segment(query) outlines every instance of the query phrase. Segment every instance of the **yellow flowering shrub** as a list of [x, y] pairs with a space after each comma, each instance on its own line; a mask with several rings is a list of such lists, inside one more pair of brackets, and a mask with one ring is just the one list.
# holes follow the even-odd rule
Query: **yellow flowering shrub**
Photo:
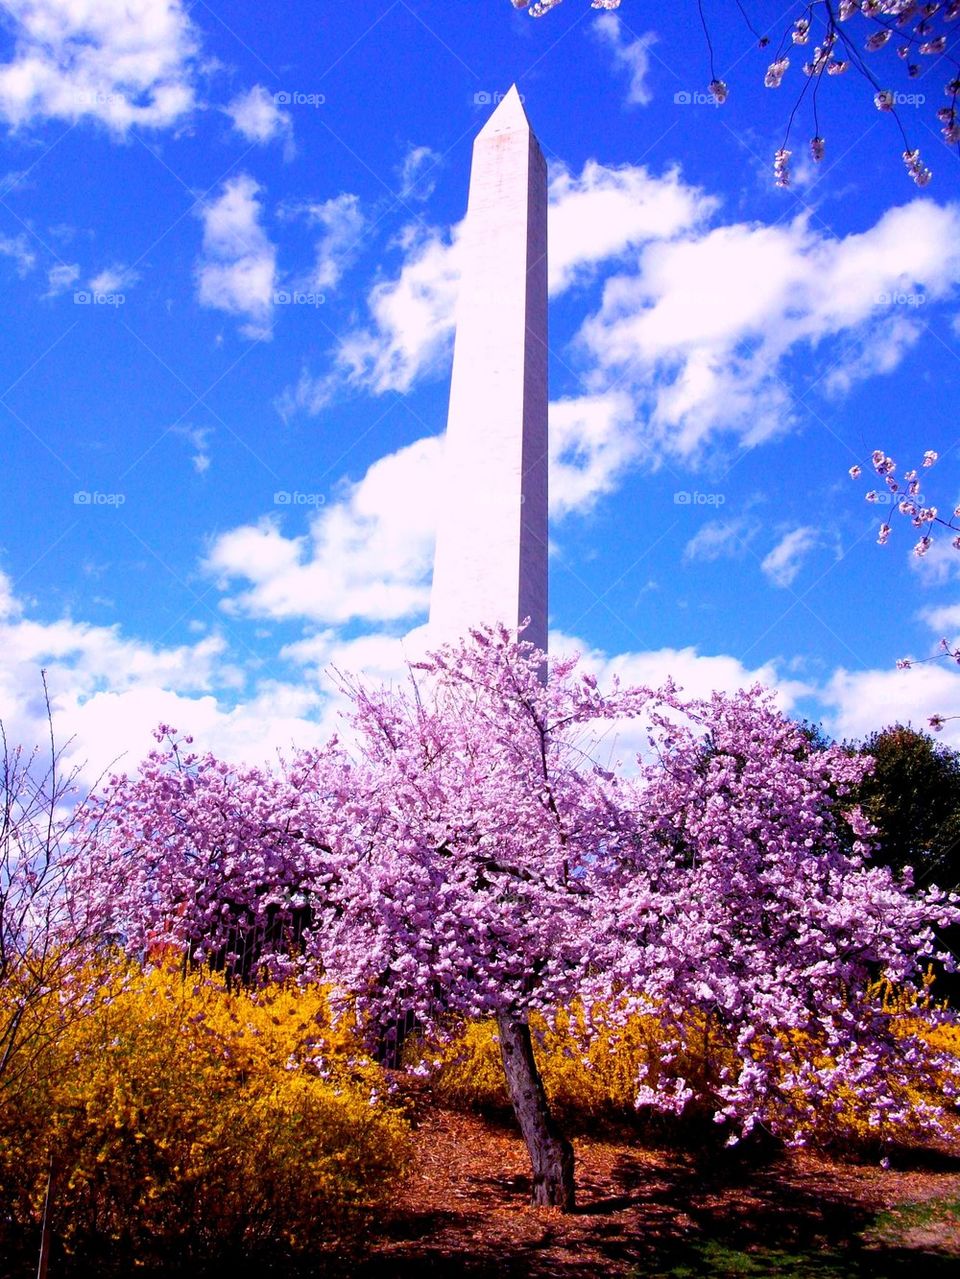
[[50, 1161], [53, 1169], [53, 1230], [58, 1246], [94, 1258], [162, 1259], [175, 1245], [179, 1259], [235, 1251], [242, 1256], [263, 1247], [303, 1250], [330, 1234], [353, 1209], [385, 1199], [402, 1171], [408, 1151], [408, 1127], [398, 1108], [387, 1101], [382, 1070], [362, 1053], [349, 1025], [332, 1019], [324, 991], [280, 986], [255, 992], [227, 991], [220, 978], [206, 973], [186, 976], [166, 965], [145, 971], [117, 960], [84, 1016], [73, 1020], [32, 1066], [32, 1087], [0, 1095], [0, 1245], [5, 1221], [24, 1227], [39, 1220]]
[[[733, 1047], [716, 1023], [709, 1024], [702, 1014], [689, 1014], [680, 1029], [683, 1044], [670, 1046], [668, 1063], [665, 1031], [655, 1015], [633, 1015], [624, 1021], [611, 1017], [602, 1005], [588, 1010], [578, 1005], [559, 1013], [553, 1026], [534, 1016], [530, 1023], [539, 1067], [550, 1102], [575, 1120], [633, 1116], [640, 1079], [653, 1088], [663, 1079], [683, 1078], [697, 1096], [706, 1096], [724, 1067], [733, 1072], [740, 1068]], [[960, 1116], [943, 1107], [945, 1081], [921, 1062], [907, 1087], [889, 1079], [889, 1105], [881, 1114], [851, 1086], [838, 1085], [809, 1107], [807, 1120], [793, 1120], [793, 1130], [807, 1139], [830, 1142], [905, 1140], [921, 1137], [923, 1115], [936, 1112], [945, 1127], [960, 1136]], [[509, 1106], [494, 1021], [476, 1021], [445, 1046], [420, 1045], [413, 1049], [433, 1065], [432, 1090], [439, 1102], [456, 1107], [501, 1109]], [[876, 990], [895, 1037], [919, 1036], [935, 1051], [960, 1056], [960, 1026], [933, 1026], [923, 1013], [930, 1000], [878, 983]], [[795, 1067], [809, 1062], [818, 1067], [831, 1066], [811, 1037], [795, 1031], [783, 1045]], [[692, 1120], [708, 1112], [691, 1103], [684, 1116]], [[784, 1100], [794, 1100], [800, 1110], [803, 1098], [784, 1087]]]
[[[920, 1068], [919, 1063], [913, 1077], [905, 1086], [890, 1080], [890, 1111], [904, 1115], [906, 1119], [891, 1124], [883, 1114], [865, 1105], [855, 1090], [848, 1087], [838, 1089], [828, 1102], [827, 1112], [818, 1126], [832, 1135], [871, 1141], [906, 1139], [920, 1135], [917, 1118], [927, 1110], [936, 1111], [945, 1130], [953, 1136], [960, 1136], [960, 1118], [956, 1110], [942, 1105], [949, 1083], [939, 1072]], [[928, 970], [923, 993], [897, 987], [884, 978], [871, 987], [873, 994], [880, 997], [883, 1014], [888, 1017], [893, 1035], [900, 1040], [916, 1037], [935, 1052], [960, 1057], [960, 1027], [948, 1024], [937, 1025], [925, 1014], [933, 1005], [933, 971]]]
[[[609, 1016], [601, 1004], [589, 1011], [577, 1004], [558, 1013], [553, 1026], [535, 1015], [531, 1020], [531, 1031], [539, 1067], [550, 1102], [569, 1115], [585, 1118], [614, 1117], [633, 1113], [641, 1070], [648, 1084], [654, 1086], [663, 1070], [664, 1036], [660, 1023], [654, 1015], [633, 1015], [624, 1022]], [[499, 1108], [509, 1106], [495, 1021], [470, 1022], [461, 1035], [441, 1047], [426, 1046], [415, 1049], [436, 1067], [432, 1089], [440, 1102], [456, 1107]], [[686, 1036], [687, 1047], [675, 1055], [670, 1070], [699, 1085], [707, 1072], [716, 1069], [721, 1048], [714, 1036], [706, 1041], [703, 1018], [691, 1017]]]

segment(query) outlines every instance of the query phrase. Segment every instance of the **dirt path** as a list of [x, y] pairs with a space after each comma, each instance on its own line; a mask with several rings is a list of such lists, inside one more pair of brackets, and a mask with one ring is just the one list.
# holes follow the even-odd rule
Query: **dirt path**
[[673, 1153], [598, 1139], [578, 1139], [578, 1209], [572, 1216], [528, 1207], [529, 1170], [521, 1142], [508, 1128], [466, 1115], [432, 1110], [418, 1127], [418, 1158], [394, 1212], [372, 1224], [367, 1249], [323, 1270], [377, 1279], [449, 1275], [580, 1279], [589, 1276], [684, 1277], [749, 1275], [825, 1279], [907, 1276], [937, 1279], [960, 1275], [960, 1222], [949, 1201], [960, 1211], [960, 1159], [934, 1153], [897, 1161], [889, 1171], [876, 1165], [840, 1164], [806, 1152], [787, 1152], [761, 1164], [724, 1153]]

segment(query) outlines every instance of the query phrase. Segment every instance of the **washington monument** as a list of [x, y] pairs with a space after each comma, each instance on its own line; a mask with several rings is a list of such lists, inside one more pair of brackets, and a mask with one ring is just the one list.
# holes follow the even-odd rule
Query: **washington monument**
[[474, 142], [467, 214], [461, 239], [462, 266], [444, 461], [438, 504], [438, 528], [430, 613], [430, 632], [437, 641], [454, 640], [479, 624], [501, 622], [514, 629], [528, 616], [531, 622], [523, 637], [545, 650], [547, 638], [548, 471], [547, 456], [547, 183], [545, 162], [514, 85], [499, 104]]

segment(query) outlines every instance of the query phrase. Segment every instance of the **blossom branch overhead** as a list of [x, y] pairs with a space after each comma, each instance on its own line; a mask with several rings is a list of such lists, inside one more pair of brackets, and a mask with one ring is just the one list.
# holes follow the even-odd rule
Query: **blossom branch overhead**
[[[925, 558], [933, 545], [936, 525], [954, 534], [950, 546], [960, 551], [960, 526], [953, 521], [960, 519], [960, 506], [955, 507], [949, 520], [940, 515], [938, 506], [929, 504], [921, 491], [920, 471], [912, 468], [896, 478], [897, 463], [880, 449], [873, 451], [871, 459], [872, 470], [883, 480], [886, 491], [871, 489], [865, 495], [865, 500], [873, 504], [893, 502], [895, 512], [908, 520], [921, 534], [913, 549], [916, 558]], [[916, 665], [948, 659], [960, 664], [960, 647], [952, 645], [945, 636], [940, 640], [937, 652], [925, 658], [899, 658], [896, 663], [897, 670], [908, 670]], [[928, 726], [939, 733], [946, 722], [960, 717], [935, 714], [928, 718]], [[892, 530], [891, 522], [883, 520], [878, 531], [877, 543], [884, 546], [888, 543]], [[929, 469], [938, 462], [939, 454], [933, 450], [925, 450], [919, 470]], [[857, 481], [864, 472], [856, 463], [848, 469], [850, 477]]]
[[[914, 81], [923, 75], [928, 65], [945, 65], [945, 102], [935, 111], [945, 145], [960, 149], [960, 124], [957, 101], [960, 90], [960, 63], [956, 55], [960, 0], [920, 3], [915, 0], [808, 0], [788, 17], [779, 32], [756, 30], [743, 0], [734, 0], [738, 18], [744, 22], [760, 50], [775, 49], [764, 76], [764, 85], [771, 90], [780, 88], [791, 66], [791, 51], [813, 50], [800, 65], [806, 80], [789, 115], [784, 139], [774, 156], [774, 181], [779, 188], [790, 185], [791, 136], [795, 121], [807, 95], [814, 129], [809, 141], [809, 155], [817, 164], [825, 157], [826, 143], [820, 127], [818, 95], [824, 78], [842, 76], [852, 69], [868, 84], [877, 110], [895, 119], [903, 141], [902, 159], [910, 178], [921, 188], [929, 183], [933, 174], [916, 146], [912, 146], [897, 108], [900, 95], [885, 82], [893, 80], [894, 58], [901, 77]], [[730, 88], [714, 71], [714, 46], [702, 1], [697, 4], [710, 64], [709, 92], [719, 106], [727, 100]], [[562, 0], [510, 0], [515, 9], [525, 9], [533, 17], [545, 17]], [[621, 0], [591, 0], [593, 9], [615, 10], [621, 7]]]

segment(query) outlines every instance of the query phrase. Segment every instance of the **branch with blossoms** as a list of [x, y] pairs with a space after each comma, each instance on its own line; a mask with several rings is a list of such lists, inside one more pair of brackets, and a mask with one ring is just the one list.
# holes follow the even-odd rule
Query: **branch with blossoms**
[[[871, 503], [894, 502], [895, 511], [911, 521], [913, 527], [922, 532], [912, 551], [920, 559], [928, 553], [933, 543], [933, 533], [937, 525], [955, 534], [951, 543], [954, 548], [960, 550], [960, 527], [952, 521], [960, 517], [960, 506], [954, 509], [951, 518], [944, 519], [936, 506], [928, 505], [920, 489], [919, 473], [917, 469], [907, 470], [900, 479], [896, 479], [896, 463], [880, 449], [872, 453], [872, 469], [884, 482], [887, 493], [871, 490], [866, 493], [865, 500]], [[890, 522], [886, 521], [880, 525], [877, 542], [884, 546], [888, 541], [892, 530]], [[920, 469], [929, 469], [938, 461], [938, 453], [928, 449], [923, 456]], [[848, 473], [855, 481], [864, 473], [859, 465], [853, 465]]]
[[[874, 472], [883, 479], [887, 493], [871, 489], [865, 495], [866, 502], [877, 503], [886, 500], [894, 503], [896, 512], [909, 519], [914, 528], [922, 532], [912, 551], [919, 559], [927, 555], [934, 541], [933, 532], [937, 525], [955, 534], [951, 541], [952, 548], [960, 550], [960, 527], [953, 521], [960, 518], [960, 506], [956, 507], [950, 519], [944, 519], [936, 506], [928, 505], [920, 489], [919, 470], [913, 469], [904, 472], [900, 480], [896, 478], [897, 463], [882, 450], [874, 450], [871, 460]], [[908, 670], [916, 665], [948, 659], [960, 664], [960, 647], [953, 647], [944, 636], [935, 654], [923, 659], [903, 658], [896, 660], [897, 670]], [[944, 724], [960, 717], [935, 714], [928, 718], [928, 726], [935, 732], [942, 731]], [[878, 544], [887, 545], [891, 532], [891, 524], [885, 520], [880, 526], [877, 539]], [[932, 450], [925, 450], [920, 469], [930, 469], [938, 460], [938, 453]], [[849, 468], [849, 476], [856, 481], [863, 473], [859, 464]]]
[[[952, 648], [948, 640], [944, 637], [940, 639], [938, 652], [926, 658], [917, 659], [911, 658], [902, 658], [897, 660], [896, 665], [897, 670], [907, 670], [926, 662], [933, 662], [948, 658], [960, 664], [960, 647]], [[928, 726], [935, 732], [941, 732], [945, 723], [951, 720], [960, 719], [960, 716], [946, 716], [936, 713], [928, 718]]]
[[[824, 78], [843, 75], [852, 68], [869, 86], [877, 110], [894, 118], [903, 141], [902, 159], [909, 175], [918, 186], [926, 186], [933, 175], [917, 148], [911, 145], [897, 106], [905, 100], [916, 101], [918, 95], [905, 95], [890, 88], [874, 73], [881, 61], [875, 55], [885, 52], [884, 75], [894, 52], [907, 80], [917, 80], [924, 72], [927, 58], [946, 66], [945, 93], [947, 101], [935, 111], [945, 143], [960, 150], [960, 119], [957, 100], [960, 95], [960, 62], [957, 57], [960, 26], [952, 26], [960, 16], [960, 0], [920, 3], [915, 0], [803, 0], [777, 33], [772, 26], [762, 32], [754, 25], [742, 0], [733, 0], [739, 15], [760, 49], [776, 48], [765, 74], [765, 87], [779, 89], [791, 65], [790, 49], [812, 47], [812, 52], [800, 67], [807, 80], [797, 97], [787, 123], [784, 140], [774, 157], [775, 185], [786, 188], [790, 183], [791, 136], [798, 113], [808, 96], [813, 129], [808, 148], [813, 161], [819, 163], [825, 155], [825, 140], [821, 131], [818, 98]], [[710, 65], [709, 91], [718, 106], [727, 100], [729, 88], [716, 72], [714, 47], [702, 0], [696, 0]], [[562, 0], [510, 0], [514, 8], [525, 9], [533, 17], [544, 17]], [[617, 10], [621, 0], [592, 0], [593, 9]], [[864, 40], [864, 22], [870, 28]]]

